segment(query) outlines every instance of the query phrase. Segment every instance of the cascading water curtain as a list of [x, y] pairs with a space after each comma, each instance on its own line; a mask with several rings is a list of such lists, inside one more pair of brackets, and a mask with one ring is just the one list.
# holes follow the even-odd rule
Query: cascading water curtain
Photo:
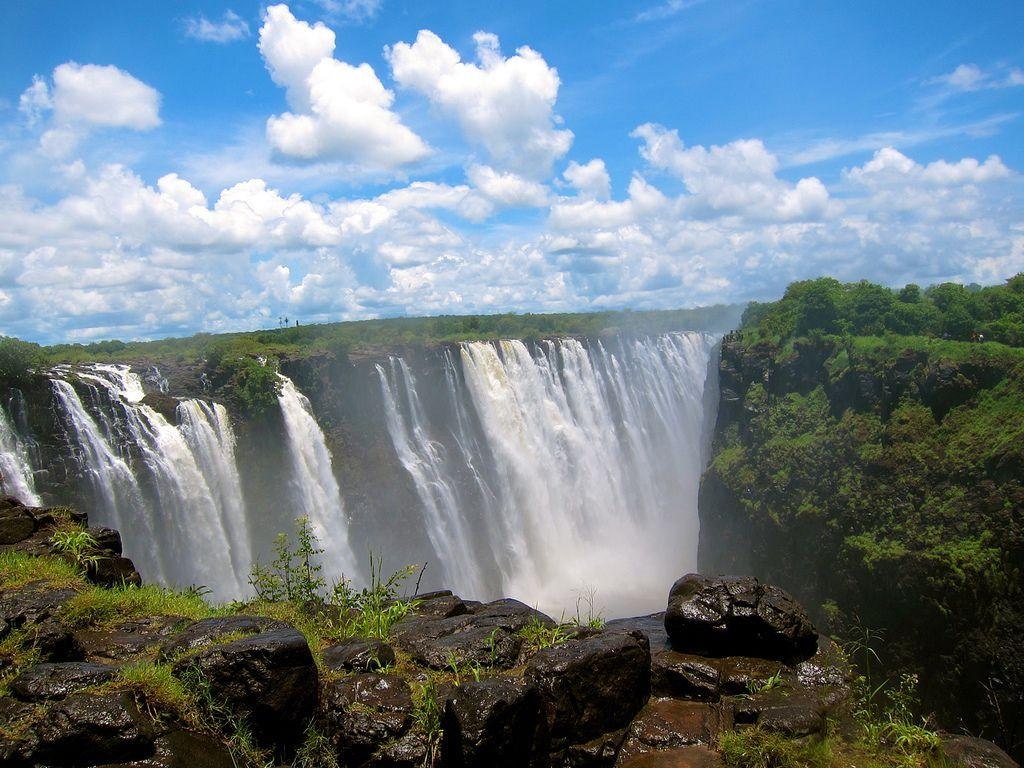
[[674, 333], [660, 336], [587, 345], [575, 339], [542, 342], [532, 350], [522, 341], [464, 343], [445, 374], [451, 411], [432, 421], [419, 402], [416, 380], [403, 360], [392, 360], [388, 369], [378, 366], [392, 441], [421, 498], [431, 542], [453, 588], [479, 600], [509, 594], [556, 614], [574, 612], [579, 598], [612, 615], [662, 608], [664, 587], [684, 571], [696, 568], [698, 484], [705, 460], [705, 388], [716, 338], [702, 333]]

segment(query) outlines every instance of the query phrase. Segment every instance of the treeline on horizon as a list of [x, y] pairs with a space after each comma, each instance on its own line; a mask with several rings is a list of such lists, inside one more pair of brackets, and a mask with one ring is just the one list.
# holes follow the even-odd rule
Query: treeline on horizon
[[721, 333], [736, 327], [743, 305], [719, 305], [689, 309], [637, 311], [633, 310], [540, 314], [451, 315], [413, 318], [408, 317], [287, 326], [278, 328], [225, 334], [198, 333], [190, 337], [131, 342], [117, 340], [44, 346], [0, 335], [0, 379], [16, 379], [27, 371], [56, 364], [95, 361], [219, 360], [237, 356], [285, 356], [323, 351], [348, 354], [419, 345], [427, 346], [456, 342], [507, 338], [536, 339], [564, 336], [598, 336], [619, 333], [651, 334], [677, 330], [703, 330]]
[[743, 313], [740, 330], [767, 339], [785, 339], [816, 334], [862, 336], [924, 336], [959, 341], [993, 341], [1016, 347], [1024, 346], [1024, 273], [1019, 273], [1001, 285], [986, 287], [945, 282], [924, 289], [913, 283], [899, 289], [891, 289], [865, 281], [846, 283], [827, 277], [791, 283], [781, 300], [769, 303], [752, 302]]

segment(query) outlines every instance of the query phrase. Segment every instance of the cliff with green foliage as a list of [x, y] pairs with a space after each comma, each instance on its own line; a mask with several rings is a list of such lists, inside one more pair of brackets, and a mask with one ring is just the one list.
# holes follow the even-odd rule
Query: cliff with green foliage
[[861, 659], [887, 671], [913, 668], [920, 676], [924, 701], [943, 725], [985, 734], [1020, 754], [1024, 692], [1024, 376], [1024, 274], [1002, 286], [974, 290], [946, 283], [923, 291], [913, 285], [896, 292], [866, 283], [843, 285], [829, 278], [793, 284], [779, 303], [751, 305], [740, 330], [724, 339], [721, 361], [721, 399], [712, 460], [701, 487], [701, 572], [747, 573], [783, 585], [817, 613], [838, 635], [857, 644]]

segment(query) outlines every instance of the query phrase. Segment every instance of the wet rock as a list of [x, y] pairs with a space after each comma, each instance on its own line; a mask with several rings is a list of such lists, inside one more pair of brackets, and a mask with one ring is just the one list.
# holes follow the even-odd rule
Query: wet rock
[[687, 746], [669, 750], [645, 753], [634, 756], [617, 764], [617, 768], [722, 768], [724, 764], [721, 757], [717, 752], [702, 746]]
[[179, 617], [155, 616], [123, 622], [114, 627], [93, 627], [76, 631], [74, 636], [86, 659], [100, 663], [124, 661], [159, 647], [168, 641], [168, 635], [184, 621]]
[[242, 635], [252, 635], [273, 630], [288, 628], [290, 626], [284, 622], [264, 617], [260, 617], [239, 615], [240, 616], [214, 617], [203, 619], [193, 622], [162, 644], [159, 659], [164, 660], [210, 645], [227, 636]]
[[689, 573], [677, 581], [670, 590], [665, 625], [674, 651], [711, 656], [747, 656], [781, 660], [795, 663], [810, 658], [816, 652], [818, 635], [807, 615], [796, 601], [780, 588], [762, 583], [751, 577], [707, 577]]
[[431, 760], [432, 750], [427, 738], [422, 732], [411, 730], [400, 738], [384, 746], [366, 762], [364, 768], [423, 768], [435, 765], [436, 760]]
[[671, 646], [665, 626], [664, 611], [646, 616], [610, 620], [605, 624], [604, 629], [609, 630], [640, 630], [648, 639], [652, 655], [664, 650], [670, 650]]
[[980, 738], [958, 735], [943, 734], [942, 739], [942, 751], [952, 764], [961, 768], [1020, 768], [1017, 764], [1007, 753], [991, 742]]
[[524, 674], [525, 679], [536, 685], [545, 701], [552, 742], [555, 748], [572, 743], [586, 742], [602, 734], [624, 727], [641, 708], [648, 696], [650, 685], [650, 653], [647, 638], [640, 632], [607, 631], [596, 636], [541, 650], [529, 661]]
[[34, 665], [24, 670], [11, 682], [11, 689], [15, 696], [26, 701], [35, 701], [47, 699], [61, 699], [86, 687], [99, 684], [112, 678], [115, 672], [114, 667], [86, 662], [69, 662], [67, 663], [43, 663]]
[[643, 753], [694, 745], [709, 746], [716, 743], [720, 732], [733, 728], [732, 718], [728, 708], [715, 704], [667, 699], [654, 699], [649, 702], [631, 723], [625, 740], [619, 753], [617, 764], [621, 764], [634, 757]]
[[564, 762], [565, 768], [611, 768], [614, 764], [619, 750], [626, 735], [626, 729], [618, 729], [581, 744], [571, 745], [566, 752]]
[[717, 701], [720, 697], [720, 670], [713, 660], [693, 655], [664, 650], [652, 655], [652, 695], [690, 699], [704, 701]]
[[417, 604], [413, 610], [413, 615], [435, 618], [446, 618], [466, 614], [469, 610], [464, 602], [450, 591], [445, 590], [422, 594], [415, 597]]
[[15, 544], [28, 538], [36, 531], [36, 522], [32, 515], [21, 506], [0, 507], [0, 545]]
[[847, 658], [841, 650], [831, 639], [824, 635], [820, 635], [815, 655], [797, 665], [796, 670], [797, 679], [804, 686], [844, 686], [848, 687], [852, 684], [853, 676]]
[[73, 634], [57, 618], [47, 618], [46, 620], [27, 626], [26, 629], [41, 660], [53, 662], [63, 662], [76, 661], [84, 659], [84, 653]]
[[75, 694], [57, 703], [46, 718], [35, 727], [39, 742], [34, 757], [38, 762], [57, 764], [81, 764], [83, 756], [88, 756], [88, 764], [99, 764], [144, 758], [152, 753], [154, 736], [145, 720], [138, 712], [128, 693], [104, 695]]
[[87, 569], [87, 575], [90, 581], [99, 585], [109, 587], [132, 586], [142, 586], [142, 578], [131, 559], [112, 553], [108, 555], [102, 555], [96, 560], [89, 562]]
[[205, 648], [178, 661], [173, 668], [176, 675], [183, 678], [198, 674], [206, 681], [215, 700], [223, 701], [237, 715], [247, 719], [258, 742], [263, 745], [276, 744], [288, 747], [301, 740], [305, 728], [316, 707], [318, 686], [317, 670], [306, 640], [299, 631], [287, 625], [226, 643]]
[[0, 619], [4, 620], [16, 628], [40, 623], [49, 618], [56, 617], [65, 604], [78, 593], [74, 590], [67, 588], [53, 588], [42, 582], [36, 582], [22, 587], [0, 591]]
[[362, 638], [354, 637], [327, 648], [322, 653], [322, 662], [326, 668], [339, 671], [372, 672], [393, 665], [396, 660], [394, 651], [390, 645], [374, 638]]
[[413, 703], [409, 686], [403, 679], [395, 675], [363, 674], [329, 682], [324, 689], [324, 716], [339, 758], [344, 764], [356, 766], [364, 764], [375, 753], [407, 732], [412, 724]]
[[777, 661], [739, 656], [733, 656], [714, 661], [720, 673], [720, 691], [722, 695], [741, 695], [753, 692], [766, 685], [773, 685], [775, 681], [792, 680], [795, 674], [793, 669]]
[[783, 687], [760, 693], [730, 699], [733, 706], [734, 719], [737, 724], [749, 724], [794, 737], [802, 737], [822, 733], [825, 727], [826, 718], [841, 699], [830, 695], [832, 691], [827, 688], [816, 689]]
[[410, 655], [416, 662], [435, 669], [448, 669], [453, 665], [473, 665], [506, 669], [517, 665], [524, 642], [516, 633], [533, 622], [549, 628], [555, 625], [550, 618], [516, 600], [504, 599], [481, 605], [469, 613], [440, 618], [416, 615], [407, 617], [395, 626], [392, 633], [395, 644]]
[[31, 757], [38, 745], [38, 739], [32, 727], [36, 718], [37, 708], [30, 704], [23, 703], [12, 697], [0, 697], [0, 730], [4, 734], [0, 741], [0, 765], [16, 768], [31, 765]]
[[543, 765], [547, 757], [546, 721], [541, 697], [537, 689], [523, 679], [509, 678], [494, 678], [466, 684], [455, 689], [446, 702], [443, 722], [444, 736], [442, 753], [445, 765], [454, 768], [523, 768]]
[[121, 535], [118, 530], [111, 528], [100, 526], [94, 526], [87, 529], [89, 534], [93, 537], [96, 542], [97, 548], [118, 556], [123, 555], [123, 548]]

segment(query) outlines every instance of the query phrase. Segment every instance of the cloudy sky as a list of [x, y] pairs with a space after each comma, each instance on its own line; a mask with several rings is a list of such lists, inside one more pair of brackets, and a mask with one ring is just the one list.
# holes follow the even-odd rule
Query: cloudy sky
[[1024, 2], [810, 2], [722, 0], [650, 0], [637, 2], [294, 0], [290, 3], [6, 0], [0, 13], [0, 333], [42, 342], [145, 338], [276, 326], [281, 316], [312, 322], [404, 315], [676, 307], [777, 297], [791, 280], [824, 275], [896, 285], [954, 280], [996, 283], [1024, 269]]

